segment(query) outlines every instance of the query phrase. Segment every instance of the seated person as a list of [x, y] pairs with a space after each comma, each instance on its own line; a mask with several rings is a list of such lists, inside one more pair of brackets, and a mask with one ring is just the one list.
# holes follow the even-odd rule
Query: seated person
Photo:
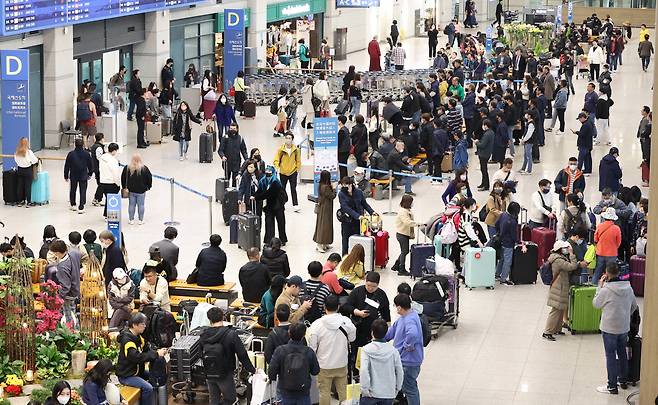
[[[34, 254], [32, 250], [28, 247], [24, 241], [24, 237], [18, 236], [18, 241], [19, 241], [24, 254], [25, 258], [34, 258]], [[10, 239], [9, 243], [12, 247], [17, 245], [16, 244], [17, 240], [17, 235], [15, 235]]]
[[82, 236], [78, 231], [70, 232], [68, 236], [69, 242], [68, 248], [69, 252], [72, 250], [76, 250], [80, 252], [81, 258], [81, 266], [86, 269], [88, 265], [89, 259], [88, 252], [84, 247], [80, 245], [82, 241]]
[[139, 297], [142, 305], [155, 304], [164, 310], [171, 312], [170, 301], [168, 287], [168, 283], [165, 278], [159, 275], [155, 267], [147, 266], [143, 270], [143, 274], [144, 278], [141, 281], [139, 287], [140, 293]]
[[[13, 258], [14, 252], [14, 247], [10, 244], [6, 242], [0, 244], [0, 253], [2, 256], [1, 262], [7, 262], [10, 260], [9, 259]], [[0, 275], [6, 275], [6, 273], [4, 269], [0, 269]]]
[[257, 321], [259, 325], [270, 328], [274, 326], [275, 310], [275, 303], [282, 292], [286, 282], [285, 277], [278, 275], [273, 277], [270, 287], [265, 293], [262, 298], [258, 313], [258, 317]]
[[150, 260], [144, 265], [155, 267], [158, 274], [165, 278], [168, 282], [176, 280], [177, 273], [175, 275], [171, 266], [167, 261], [163, 259], [160, 252], [159, 247], [153, 245], [149, 247], [149, 252]]
[[[303, 282], [300, 276], [292, 276], [286, 280], [286, 284], [282, 292], [275, 302], [275, 308], [282, 304], [287, 304], [291, 310], [291, 314], [289, 319], [291, 323], [299, 322], [303, 322], [306, 312], [311, 308], [312, 304], [310, 298], [306, 299], [302, 302], [300, 298], [300, 294], [302, 290]], [[277, 321], [275, 317], [275, 325]]]
[[323, 267], [321, 278], [322, 282], [328, 287], [333, 294], [340, 295], [346, 295], [348, 294], [341, 285], [335, 272], [334, 271], [338, 266], [342, 260], [340, 254], [336, 253], [332, 253]]
[[289, 340], [289, 328], [290, 324], [289, 320], [290, 314], [290, 307], [285, 304], [281, 304], [276, 309], [276, 317], [279, 322], [279, 325], [273, 328], [270, 332], [265, 343], [264, 354], [266, 363], [269, 365], [273, 354], [277, 347], [287, 344]]
[[223, 274], [225, 270], [227, 262], [226, 254], [220, 247], [222, 240], [221, 236], [217, 234], [210, 235], [210, 246], [201, 250], [196, 261], [196, 269], [197, 273], [196, 277], [188, 277], [188, 283], [195, 283], [201, 286], [219, 286], [224, 284], [224, 278]]
[[[388, 171], [388, 166], [386, 162], [386, 159], [380, 151], [376, 150], [372, 150], [368, 156], [369, 168], [373, 170], [384, 171]], [[370, 176], [371, 179], [382, 179], [388, 177], [388, 173], [382, 173], [371, 171]]]
[[107, 286], [109, 303], [108, 310], [108, 316], [110, 317], [109, 328], [122, 327], [129, 320], [134, 308], [135, 286], [130, 278], [122, 268], [118, 268], [113, 271], [113, 278]]
[[[128, 405], [127, 400], [122, 400], [118, 387], [109, 381], [111, 372], [115, 369], [110, 359], [100, 359], [96, 365], [88, 371], [83, 383], [82, 392], [82, 399], [85, 405], [96, 405], [117, 404], [118, 399], [122, 405]], [[118, 398], [107, 398], [106, 393], [110, 395], [118, 394]]]
[[[361, 244], [355, 244], [351, 251], [341, 262], [337, 275], [342, 286], [347, 289], [353, 289], [354, 285], [362, 282], [365, 276], [364, 264], [365, 258], [365, 250]], [[350, 283], [352, 288], [349, 288], [347, 284], [340, 280], [344, 280]]]
[[248, 262], [240, 268], [238, 277], [240, 285], [242, 288], [243, 301], [255, 303], [260, 302], [263, 296], [268, 289], [271, 283], [271, 277], [266, 266], [260, 262], [260, 252], [258, 248], [252, 247], [247, 250]]
[[365, 175], [365, 169], [359, 166], [355, 168], [353, 177], [354, 179], [354, 183], [364, 194], [365, 198], [371, 197], [371, 187], [369, 182]]
[[[167, 349], [161, 348], [156, 351], [151, 349], [150, 344], [141, 336], [144, 332], [147, 326], [148, 320], [147, 316], [141, 312], [133, 313], [128, 323], [128, 327], [122, 330], [117, 339], [119, 346], [119, 354], [116, 369], [116, 374], [121, 384], [141, 389], [140, 390], [140, 405], [153, 405], [153, 388], [148, 381], [149, 377], [149, 373], [146, 369], [146, 364], [152, 362], [166, 354]], [[154, 268], [150, 274], [155, 275]]]
[[264, 248], [260, 261], [267, 267], [272, 278], [276, 275], [281, 275], [287, 278], [290, 274], [290, 267], [288, 257], [285, 250], [281, 250], [282, 243], [279, 238], [275, 237], [271, 239], [270, 246]]

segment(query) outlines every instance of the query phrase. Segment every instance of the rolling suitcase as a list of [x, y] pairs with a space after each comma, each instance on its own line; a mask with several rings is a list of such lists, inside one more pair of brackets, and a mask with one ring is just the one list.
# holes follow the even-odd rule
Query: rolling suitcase
[[13, 169], [12, 170], [4, 171], [2, 176], [3, 196], [4, 203], [7, 205], [14, 205], [19, 202], [18, 196], [17, 175], [17, 170]]
[[533, 228], [531, 232], [531, 241], [536, 244], [538, 248], [537, 263], [537, 268], [540, 268], [543, 263], [547, 260], [549, 256], [556, 239], [555, 221], [549, 221], [549, 227], [543, 227]]
[[[229, 187], [229, 180], [225, 177], [223, 178], [217, 178], [215, 184], [215, 201], [217, 202], [221, 202], [223, 203], [226, 189]], [[224, 170], [224, 173], [226, 177], [226, 170]], [[223, 161], [223, 168], [225, 164]]]
[[145, 130], [146, 138], [147, 142], [151, 143], [158, 143], [158, 144], [162, 143], [162, 127], [161, 122], [147, 122], [145, 125]]
[[213, 137], [209, 134], [204, 132], [200, 135], [199, 142], [199, 163], [212, 163], [213, 157]]
[[31, 202], [35, 204], [43, 205], [49, 203], [50, 194], [49, 179], [49, 173], [46, 171], [39, 171], [36, 177], [33, 181], [31, 187]]
[[374, 234], [375, 240], [375, 266], [381, 268], [386, 268], [387, 264], [389, 260], [389, 232], [381, 230]]
[[435, 252], [435, 248], [433, 243], [428, 243], [425, 239], [425, 243], [419, 244], [420, 230], [418, 230], [415, 244], [411, 245], [410, 250], [410, 266], [409, 271], [413, 279], [423, 277], [423, 269], [425, 266], [427, 258], [434, 256]]
[[[538, 252], [538, 248], [536, 244], [532, 242], [524, 242], [523, 236], [525, 228], [528, 228], [524, 225], [521, 225], [520, 238], [521, 243], [516, 245], [513, 252], [513, 258], [510, 273], [510, 279], [515, 284], [535, 284], [537, 280], [537, 272], [538, 268], [536, 267]], [[524, 254], [523, 250], [523, 245], [525, 245], [526, 251]]]
[[495, 282], [496, 258], [496, 252], [494, 248], [490, 247], [483, 248], [469, 247], [465, 249], [464, 258], [465, 285], [470, 289], [477, 287], [484, 287], [493, 289]]
[[249, 99], [244, 101], [243, 108], [244, 109], [243, 113], [243, 117], [246, 118], [255, 118], [256, 112], [256, 104], [254, 100]]
[[247, 250], [253, 247], [260, 248], [261, 221], [259, 216], [255, 214], [255, 202], [253, 202], [251, 210], [238, 215], [238, 247], [246, 251]]
[[350, 108], [350, 104], [348, 100], [340, 100], [337, 105], [334, 111], [334, 113], [338, 116], [346, 114]]
[[444, 156], [441, 163], [441, 170], [443, 173], [452, 172], [453, 162], [453, 156], [452, 152], [447, 152]]
[[627, 382], [635, 387], [640, 380], [641, 353], [642, 347], [642, 337], [636, 336], [629, 339], [627, 350], [628, 366], [628, 375]]
[[234, 215], [238, 215], [238, 190], [235, 188], [226, 188], [223, 200], [222, 209], [223, 220], [225, 225], [229, 225], [230, 218]]
[[348, 250], [351, 251], [354, 245], [359, 244], [363, 246], [365, 251], [364, 270], [367, 272], [374, 271], [375, 253], [375, 238], [371, 236], [355, 235], [351, 235], [348, 240]]
[[592, 301], [598, 287], [592, 286], [572, 286], [569, 295], [568, 318], [569, 328], [572, 334], [583, 333], [598, 333], [601, 315], [601, 310], [594, 308]]
[[646, 257], [642, 256], [635, 255], [630, 258], [630, 278], [629, 278], [631, 286], [636, 296], [643, 296], [644, 294], [645, 275]]
[[229, 224], [229, 244], [237, 244], [238, 242], [238, 236], [239, 216], [237, 215], [233, 215], [230, 217]]
[[170, 118], [161, 118], [160, 122], [161, 122], [162, 137], [163, 136], [167, 136], [171, 135], [171, 127], [172, 119]]
[[641, 166], [641, 180], [644, 182], [649, 183], [650, 173], [650, 168], [649, 164], [645, 161], [642, 161]]
[[518, 231], [517, 233], [519, 240], [527, 241], [531, 241], [531, 228], [527, 226], [528, 221], [527, 216], [527, 209], [521, 208], [519, 219], [520, 219], [518, 226]]

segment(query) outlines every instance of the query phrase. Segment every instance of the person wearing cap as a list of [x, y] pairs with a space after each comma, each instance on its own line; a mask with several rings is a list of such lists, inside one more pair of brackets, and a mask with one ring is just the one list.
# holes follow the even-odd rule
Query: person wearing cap
[[372, 194], [371, 187], [369, 181], [366, 177], [364, 168], [358, 165], [354, 170], [353, 179], [354, 183], [357, 187], [357, 188], [363, 192], [366, 198], [371, 197], [371, 192]]
[[145, 267], [148, 266], [155, 267], [158, 274], [165, 278], [168, 282], [176, 280], [176, 276], [174, 275], [170, 265], [162, 258], [158, 247], [152, 246], [149, 249], [149, 253], [150, 259], [145, 263]]
[[621, 233], [621, 228], [615, 223], [619, 218], [614, 207], [608, 207], [605, 211], [601, 213], [601, 218], [605, 221], [597, 226], [594, 236], [594, 241], [596, 244], [596, 266], [592, 280], [596, 282], [600, 279], [606, 267], [607, 263], [616, 263], [618, 254], [618, 250], [622, 240]]
[[553, 280], [550, 286], [549, 291], [547, 305], [551, 308], [542, 337], [553, 342], [555, 339], [554, 335], [565, 335], [562, 331], [563, 319], [564, 311], [567, 310], [569, 298], [570, 280], [570, 273], [579, 269], [579, 264], [568, 241], [557, 240], [554, 244], [548, 260], [553, 276]]
[[599, 191], [603, 191], [605, 188], [609, 188], [614, 194], [618, 193], [621, 187], [621, 180], [623, 172], [617, 159], [619, 156], [619, 149], [616, 147], [612, 147], [609, 151], [609, 153], [602, 158], [599, 165]]
[[[285, 304], [289, 306], [291, 311], [290, 317], [289, 319], [290, 323], [303, 322], [305, 313], [312, 307], [312, 300], [308, 299], [301, 302], [299, 295], [303, 288], [303, 281], [301, 277], [296, 275], [288, 278], [286, 284], [282, 292], [277, 299], [273, 308], [278, 308], [280, 304]], [[275, 325], [279, 321], [275, 319]]]
[[142, 305], [156, 304], [163, 310], [171, 312], [171, 308], [167, 280], [163, 277], [159, 275], [155, 267], [150, 266], [146, 266], [143, 271], [144, 278], [141, 281], [139, 287], [140, 294], [139, 295], [140, 301]]
[[588, 114], [584, 112], [580, 112], [578, 116], [578, 120], [581, 124], [581, 128], [577, 131], [571, 129], [572, 133], [577, 135], [577, 145], [579, 153], [578, 156], [578, 169], [583, 170], [584, 175], [587, 176], [592, 173], [592, 158], [591, 153], [593, 146], [593, 139], [595, 135], [594, 128], [591, 121], [588, 118]]
[[107, 291], [109, 303], [108, 310], [108, 316], [110, 317], [109, 328], [120, 328], [129, 320], [134, 308], [135, 286], [123, 268], [116, 268], [113, 272], [113, 277], [107, 287]]
[[342, 186], [338, 194], [340, 206], [340, 215], [339, 219], [341, 223], [342, 249], [342, 256], [346, 255], [348, 252], [349, 236], [360, 234], [360, 217], [366, 212], [372, 215], [375, 211], [368, 204], [362, 191], [355, 187], [353, 180], [349, 177], [345, 177], [341, 180]]
[[177, 229], [172, 226], [167, 226], [164, 231], [164, 238], [160, 241], [153, 243], [151, 248], [158, 248], [161, 257], [168, 263], [171, 268], [171, 277], [167, 280], [171, 281], [177, 279], [178, 273], [177, 267], [179, 256], [179, 247], [173, 242], [176, 238], [178, 234]]
[[286, 233], [285, 203], [287, 202], [287, 195], [283, 186], [278, 176], [276, 169], [272, 166], [267, 166], [265, 170], [265, 176], [261, 177], [259, 181], [258, 190], [253, 197], [258, 201], [264, 201], [264, 206], [263, 211], [265, 215], [265, 221], [264, 245], [270, 245], [272, 240], [275, 236], [275, 221], [278, 226], [279, 239], [284, 247], [288, 240]]

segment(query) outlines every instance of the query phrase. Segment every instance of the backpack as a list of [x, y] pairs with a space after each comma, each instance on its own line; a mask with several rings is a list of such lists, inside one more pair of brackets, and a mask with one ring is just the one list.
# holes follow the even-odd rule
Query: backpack
[[439, 302], [444, 302], [448, 297], [449, 285], [448, 278], [442, 275], [429, 275], [421, 278], [419, 281], [415, 283], [411, 294], [411, 298], [418, 303]]
[[220, 379], [225, 377], [232, 372], [232, 371], [229, 365], [229, 357], [223, 343], [224, 340], [229, 331], [227, 326], [221, 333], [222, 333], [218, 341], [211, 344], [204, 344], [203, 349], [203, 365], [206, 372], [206, 377], [210, 379]]
[[443, 34], [448, 35], [449, 33], [449, 25], [446, 25], [443, 30]]
[[452, 217], [448, 218], [442, 227], [439, 234], [441, 239], [442, 244], [451, 244], [456, 242], [458, 237], [457, 229], [454, 222]]
[[153, 312], [149, 320], [146, 335], [147, 340], [159, 348], [164, 348], [171, 347], [177, 331], [179, 330], [174, 316], [169, 312], [158, 307]]
[[280, 376], [279, 386], [285, 391], [300, 392], [306, 391], [309, 387], [308, 386], [307, 380], [310, 374], [310, 366], [307, 354], [306, 353], [306, 347], [296, 347], [290, 346], [291, 350], [285, 357], [282, 363], [283, 365], [283, 370]]
[[420, 320], [422, 336], [423, 340], [423, 347], [427, 347], [430, 342], [432, 338], [432, 333], [431, 328], [428, 317], [424, 314], [420, 314], [419, 316]]
[[278, 97], [273, 100], [272, 101], [270, 105], [270, 113], [273, 115], [277, 115], [279, 110], [278, 105], [278, 103], [282, 96]]
[[551, 263], [547, 261], [541, 266], [541, 267], [539, 271], [543, 284], [547, 285], [551, 285], [553, 281], [553, 276]]
[[567, 216], [567, 220], [565, 224], [565, 235], [571, 236], [577, 229], [586, 229], [584, 221], [580, 212], [575, 217], [568, 209], [564, 209]]
[[129, 276], [133, 283], [136, 288], [135, 287], [134, 298], [139, 299], [140, 292], [139, 287], [140, 283], [143, 278], [143, 274], [141, 269], [131, 269], [129, 273]]
[[91, 119], [92, 115], [91, 110], [89, 106], [89, 102], [83, 101], [77, 104], [76, 112], [76, 116], [79, 122], [80, 121], [87, 121]]

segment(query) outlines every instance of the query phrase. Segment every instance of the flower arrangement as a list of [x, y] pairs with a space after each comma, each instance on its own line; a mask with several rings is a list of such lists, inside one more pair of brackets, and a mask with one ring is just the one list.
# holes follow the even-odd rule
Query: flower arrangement
[[15, 374], [7, 375], [5, 380], [1, 386], [4, 392], [10, 397], [20, 396], [22, 393], [22, 388], [24, 384], [23, 380]]
[[41, 334], [45, 332], [56, 330], [58, 324], [62, 317], [63, 300], [58, 294], [60, 286], [55, 283], [51, 280], [40, 284], [40, 292], [36, 300], [43, 304], [44, 309], [36, 314], [37, 318], [39, 321], [36, 326], [36, 330], [37, 334]]
[[554, 23], [546, 22], [535, 25], [520, 23], [514, 23], [506, 25], [504, 28], [509, 45], [513, 48], [524, 43], [529, 49], [534, 49], [535, 54], [539, 54], [545, 52], [548, 48], [554, 28]]

